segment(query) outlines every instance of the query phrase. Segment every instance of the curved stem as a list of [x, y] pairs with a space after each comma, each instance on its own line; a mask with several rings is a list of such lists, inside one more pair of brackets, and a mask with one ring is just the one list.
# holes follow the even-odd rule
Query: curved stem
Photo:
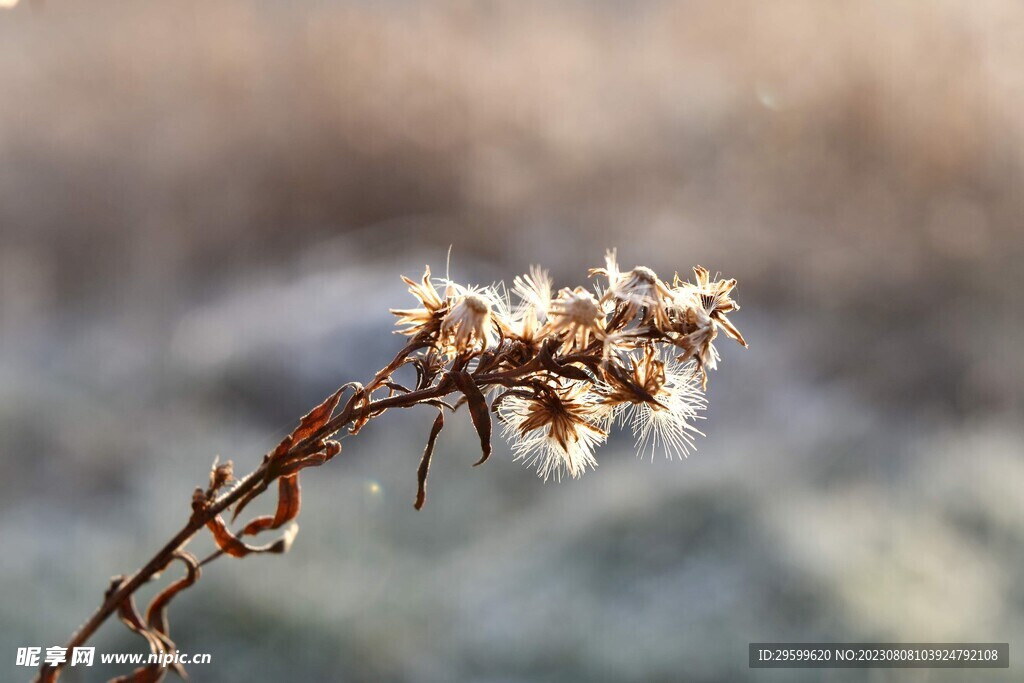
[[[128, 597], [166, 568], [176, 554], [209, 522], [263, 482], [269, 463], [266, 458], [261, 465], [247, 475], [233, 488], [218, 498], [201, 512], [193, 515], [185, 525], [140, 569], [108, 596], [92, 615], [79, 627], [65, 646], [68, 652], [83, 645]], [[409, 407], [429, 398], [439, 398], [450, 393], [447, 383], [441, 382], [435, 387], [377, 400], [357, 409], [351, 400], [344, 410], [314, 434], [291, 447], [286, 458], [299, 458], [312, 452], [320, 442], [337, 432], [353, 421], [377, 414], [391, 407]], [[37, 683], [48, 683], [56, 680], [64, 664], [56, 666], [43, 666], [33, 681]]]
[[[200, 511], [194, 512], [187, 523], [140, 569], [106, 597], [104, 601], [89, 618], [72, 636], [65, 646], [68, 652], [83, 645], [128, 597], [166, 568], [173, 558], [204, 526], [265, 481], [270, 460], [265, 457], [260, 466], [241, 479], [238, 484]], [[410, 407], [430, 399], [442, 398], [455, 390], [455, 384], [446, 373], [434, 386], [420, 390], [391, 396], [366, 403], [359, 407], [360, 397], [366, 395], [363, 390], [357, 390], [341, 411], [312, 435], [292, 445], [285, 456], [285, 460], [298, 459], [311, 454], [322, 446], [322, 442], [353, 422], [357, 423], [378, 416], [389, 408]], [[529, 373], [539, 365], [535, 359], [520, 367], [505, 372], [480, 375], [474, 378], [478, 385], [501, 384]], [[382, 377], [394, 371], [410, 353], [421, 345], [415, 339], [401, 351], [392, 362], [377, 374], [370, 386], [379, 385]], [[34, 683], [49, 683], [56, 680], [64, 664], [54, 666], [42, 666]], [[217, 558], [218, 552], [203, 560], [203, 565]]]

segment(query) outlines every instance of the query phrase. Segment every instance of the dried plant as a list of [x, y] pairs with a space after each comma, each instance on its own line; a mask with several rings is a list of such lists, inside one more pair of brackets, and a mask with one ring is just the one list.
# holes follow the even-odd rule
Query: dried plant
[[[194, 490], [191, 518], [137, 573], [113, 578], [101, 606], [69, 640], [68, 650], [83, 645], [106, 619], [115, 613], [157, 653], [174, 653], [166, 609], [175, 596], [198, 581], [202, 566], [225, 555], [239, 559], [255, 553], [286, 553], [296, 535], [300, 501], [299, 472], [325, 464], [342, 450], [331, 437], [345, 428], [352, 434], [389, 409], [428, 405], [437, 410], [419, 466], [414, 508], [423, 507], [432, 455], [447, 413], [466, 405], [483, 450], [477, 466], [491, 455], [492, 413], [498, 418], [517, 458], [534, 467], [543, 479], [577, 478], [597, 464], [594, 453], [618, 420], [630, 425], [640, 454], [663, 452], [669, 457], [686, 456], [699, 432], [694, 423], [705, 406], [707, 373], [720, 359], [713, 343], [720, 330], [746, 347], [746, 342], [726, 316], [739, 308], [730, 295], [736, 280], [711, 281], [709, 271], [696, 266], [694, 284], [675, 278], [670, 286], [645, 266], [622, 272], [612, 251], [607, 253], [605, 266], [590, 271], [607, 279], [602, 288], [563, 288], [555, 294], [549, 274], [538, 267], [513, 281], [514, 302], [502, 286], [467, 287], [443, 278], [432, 278], [428, 267], [419, 282], [403, 277], [417, 303], [414, 308], [393, 311], [409, 342], [368, 384], [348, 383], [305, 416], [252, 473], [236, 481], [231, 462], [214, 462], [207, 485]], [[134, 593], [177, 560], [183, 564], [187, 573], [156, 596], [142, 616], [134, 601]], [[233, 532], [222, 515], [230, 510], [233, 523], [248, 504], [276, 483], [278, 500], [275, 514], [255, 517]], [[202, 562], [183, 548], [205, 526], [220, 549]], [[115, 680], [138, 683], [161, 680], [167, 669], [153, 663]], [[256, 546], [244, 539], [272, 530], [284, 530], [274, 542]], [[395, 376], [405, 365], [414, 369], [415, 382], [406, 387]], [[56, 681], [61, 666], [41, 668], [37, 681]]]

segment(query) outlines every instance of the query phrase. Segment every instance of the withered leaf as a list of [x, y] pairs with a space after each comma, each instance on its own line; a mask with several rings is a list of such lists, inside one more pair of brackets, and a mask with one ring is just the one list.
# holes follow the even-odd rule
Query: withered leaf
[[293, 435], [288, 435], [278, 444], [268, 457], [271, 460], [278, 460], [284, 457], [289, 451], [294, 441]]
[[[160, 636], [167, 652], [173, 651], [175, 647], [169, 636], [169, 623], [167, 615], [167, 608], [171, 601], [176, 595], [194, 584], [200, 576], [200, 567], [197, 559], [189, 553], [182, 551], [177, 551], [174, 557], [180, 560], [186, 565], [188, 575], [172, 583], [154, 598], [147, 610], [146, 621], [150, 629]], [[160, 680], [147, 678], [154, 669], [153, 665], [133, 672], [134, 680]], [[181, 678], [188, 678], [183, 665], [177, 662], [171, 662], [170, 665]]]
[[298, 530], [297, 524], [292, 524], [280, 538], [271, 543], [261, 546], [252, 546], [242, 541], [229, 530], [220, 515], [206, 523], [213, 535], [214, 539], [220, 550], [233, 557], [240, 558], [252, 553], [285, 553], [290, 547]]
[[487, 461], [491, 453], [491, 421], [486, 400], [484, 396], [470, 374], [465, 371], [451, 373], [457, 388], [465, 395], [473, 423], [479, 435], [482, 451], [482, 456], [473, 466], [477, 466]]
[[[137, 609], [133, 596], [129, 596], [119, 605], [118, 615], [122, 622], [132, 631], [144, 638], [149, 645], [152, 654], [160, 654], [164, 652], [172, 652], [176, 649], [172, 640], [168, 637], [149, 627], [143, 620]], [[157, 664], [152, 664], [136, 669], [131, 674], [111, 680], [111, 683], [157, 683], [163, 679], [167, 669]], [[184, 670], [179, 664], [173, 668], [180, 675], [184, 676]]]
[[344, 386], [302, 418], [298, 427], [291, 435], [294, 442], [299, 442], [313, 435], [327, 423], [330, 419], [341, 398], [344, 388]]
[[271, 527], [274, 517], [269, 515], [264, 515], [252, 519], [242, 530], [240, 534], [242, 536], [248, 536], [255, 535]]
[[271, 528], [277, 528], [297, 517], [301, 506], [301, 492], [297, 472], [296, 474], [279, 478], [279, 500]]
[[146, 639], [149, 644], [152, 652], [160, 652], [164, 644], [162, 638], [148, 627], [143, 620], [138, 610], [133, 596], [128, 596], [120, 605], [118, 611], [119, 618], [129, 629]]
[[426, 483], [432, 456], [436, 440], [444, 425], [444, 415], [443, 410], [439, 409], [438, 414], [433, 423], [428, 439], [418, 470], [418, 490], [414, 506], [417, 510], [421, 509], [425, 502], [426, 494]]
[[316, 467], [321, 465], [330, 460], [341, 451], [341, 445], [339, 441], [326, 441], [324, 450], [310, 455], [294, 462], [290, 462], [286, 465], [282, 467], [280, 471], [282, 476], [288, 476], [296, 473], [307, 467]]
[[[341, 451], [341, 445], [339, 441], [331, 440], [324, 443], [324, 450], [315, 453], [293, 462], [289, 462], [278, 470], [282, 476], [290, 476], [309, 466], [319, 466], [330, 460]], [[268, 481], [263, 481], [246, 493], [235, 505], [230, 519], [233, 523], [249, 503], [267, 490]], [[273, 459], [278, 458], [288, 451], [292, 438], [288, 436], [268, 458]]]
[[187, 572], [186, 576], [172, 583], [154, 598], [147, 609], [146, 621], [150, 627], [165, 636], [169, 636], [169, 626], [166, 613], [168, 605], [177, 594], [194, 584], [200, 577], [201, 572], [197, 558], [191, 554], [183, 551], [176, 552], [174, 557], [186, 565]]
[[440, 371], [445, 364], [443, 358], [433, 349], [410, 360], [416, 370], [417, 378], [416, 389], [421, 390], [429, 387]]
[[220, 550], [234, 557], [243, 557], [251, 552], [248, 548], [245, 543], [238, 539], [227, 527], [222, 518], [219, 515], [208, 522], [207, 526], [213, 535], [216, 543]]
[[278, 505], [274, 516], [261, 516], [254, 519], [247, 524], [242, 531], [241, 535], [254, 535], [266, 529], [275, 529], [296, 518], [299, 514], [301, 503], [301, 491], [297, 473], [286, 476], [280, 477], [278, 481]]
[[327, 462], [342, 451], [342, 447], [339, 441], [332, 440], [325, 442], [325, 449], [323, 452], [323, 462]]

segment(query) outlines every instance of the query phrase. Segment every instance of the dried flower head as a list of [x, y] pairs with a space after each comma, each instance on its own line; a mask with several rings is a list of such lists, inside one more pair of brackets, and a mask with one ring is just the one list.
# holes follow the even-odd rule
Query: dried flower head
[[669, 321], [664, 330], [671, 342], [682, 350], [680, 361], [695, 360], [702, 379], [702, 387], [707, 388], [707, 369], [716, 370], [719, 354], [713, 343], [720, 327], [730, 337], [746, 347], [747, 343], [736, 327], [729, 321], [725, 314], [740, 308], [728, 295], [736, 284], [735, 279], [709, 282], [709, 270], [697, 265], [694, 269], [697, 284], [682, 282], [677, 279], [673, 290], [672, 305], [666, 309]]
[[688, 305], [680, 309], [674, 328], [676, 333], [671, 336], [672, 342], [683, 351], [679, 356], [680, 361], [694, 360], [702, 377], [702, 387], [706, 389], [708, 369], [717, 369], [718, 352], [713, 343], [717, 335], [717, 327], [701, 306]]
[[651, 331], [645, 327], [635, 327], [637, 328], [622, 329], [604, 333], [602, 337], [602, 362], [606, 365], [613, 360], [616, 354], [635, 349], [650, 335]]
[[605, 365], [605, 380], [597, 389], [603, 400], [613, 411], [615, 419], [622, 418], [624, 422], [629, 423], [636, 438], [638, 456], [649, 451], [652, 455], [660, 449], [670, 458], [687, 455], [694, 444], [693, 437], [702, 433], [692, 424], [706, 404], [702, 391], [697, 382], [697, 374], [694, 364], [685, 364], [664, 356], [653, 344], [646, 344], [639, 355], [635, 353], [626, 354], [618, 363]]
[[547, 330], [561, 341], [561, 353], [568, 353], [573, 350], [585, 350], [590, 344], [592, 337], [599, 339], [603, 337], [605, 328], [605, 316], [598, 300], [588, 291], [581, 286], [574, 289], [563, 288], [559, 292], [558, 298], [551, 302], [550, 315]]
[[638, 358], [635, 354], [626, 354], [624, 363], [620, 358], [618, 363], [605, 366], [605, 382], [600, 391], [603, 401], [608, 404], [614, 406], [630, 403], [659, 403], [657, 397], [666, 383], [667, 379], [664, 361], [660, 359], [654, 345], [646, 345]]
[[542, 324], [547, 318], [551, 301], [552, 282], [547, 271], [537, 266], [531, 266], [529, 273], [514, 278], [513, 291], [519, 299], [519, 304], [513, 307], [508, 297], [499, 297], [496, 302], [496, 318], [499, 322], [502, 334], [518, 343], [530, 355], [535, 354], [544, 340], [546, 332]]
[[231, 460], [221, 463], [218, 456], [214, 461], [210, 471], [209, 485], [207, 490], [208, 494], [213, 495], [223, 487], [228, 484], [234, 481], [233, 472], [233, 463]]
[[517, 458], [537, 468], [539, 476], [546, 480], [552, 476], [561, 481], [563, 473], [577, 479], [589, 468], [593, 468], [597, 465], [593, 450], [606, 439], [607, 433], [600, 425], [608, 411], [584, 382], [558, 382], [533, 395], [509, 395], [500, 407], [500, 415], [505, 427], [505, 436], [513, 442], [513, 450]]
[[711, 283], [709, 270], [698, 265], [693, 268], [697, 282], [694, 286], [685, 282], [680, 285], [684, 290], [689, 290], [698, 301], [701, 307], [715, 323], [725, 331], [726, 335], [737, 341], [745, 347], [749, 346], [742, 335], [728, 319], [725, 314], [740, 309], [739, 305], [730, 297], [730, 293], [735, 287], [737, 283], [736, 279], [721, 279]]
[[493, 343], [492, 313], [494, 306], [494, 297], [483, 289], [467, 288], [456, 285], [450, 285], [450, 309], [441, 322], [440, 331], [442, 341], [447, 351], [454, 355], [485, 349]]
[[402, 276], [403, 281], [409, 285], [409, 292], [415, 296], [420, 304], [420, 308], [406, 309], [390, 309], [391, 313], [399, 317], [395, 324], [408, 326], [398, 332], [408, 336], [415, 336], [420, 334], [429, 335], [435, 333], [438, 329], [442, 319], [447, 311], [447, 302], [436, 289], [432, 281], [430, 268], [427, 266], [420, 282], [416, 282], [407, 277]]
[[498, 318], [503, 321], [502, 330], [504, 335], [518, 343], [528, 354], [535, 354], [544, 340], [544, 329], [537, 318], [537, 310], [532, 306], [525, 306], [513, 313], [502, 315]]
[[552, 298], [553, 284], [548, 271], [538, 266], [531, 266], [528, 274], [516, 276], [513, 282], [513, 291], [519, 296], [523, 303], [523, 308], [533, 308], [536, 318], [543, 323], [547, 318]]
[[[663, 450], [670, 456], [685, 456], [693, 446], [698, 412], [704, 408], [708, 369], [715, 369], [720, 356], [714, 345], [719, 329], [746, 346], [745, 340], [726, 315], [740, 308], [730, 296], [736, 280], [711, 280], [708, 269], [695, 267], [696, 283], [675, 280], [670, 288], [647, 266], [621, 271], [614, 250], [607, 251], [604, 266], [589, 272], [607, 279], [597, 285], [598, 296], [582, 287], [564, 288], [552, 299], [552, 283], [547, 271], [536, 266], [514, 280], [512, 291], [519, 300], [514, 307], [503, 287], [469, 288], [443, 279], [445, 296], [441, 296], [426, 273], [421, 284], [406, 280], [421, 308], [397, 312], [407, 334], [422, 334], [451, 362], [458, 356], [456, 384], [470, 403], [477, 429], [483, 429], [488, 400], [496, 404], [518, 457], [536, 465], [542, 476], [578, 476], [594, 463], [593, 452], [617, 418], [623, 417], [632, 427], [640, 452]], [[475, 374], [487, 378], [475, 393], [468, 390]], [[428, 376], [444, 376], [444, 366]], [[483, 430], [481, 441], [489, 441], [489, 430]], [[501, 343], [496, 345], [493, 332], [500, 333]], [[676, 358], [665, 355], [675, 347]]]
[[660, 324], [667, 324], [665, 301], [672, 296], [671, 290], [650, 268], [643, 266], [636, 266], [632, 270], [624, 272], [619, 269], [615, 250], [608, 250], [605, 257], [606, 264], [604, 268], [592, 268], [589, 275], [604, 275], [608, 280], [608, 285], [601, 299], [602, 303], [611, 302], [623, 305], [621, 317], [627, 320], [631, 319], [639, 312], [643, 311], [642, 323], [654, 321]]
[[624, 420], [629, 423], [636, 439], [637, 454], [642, 455], [649, 452], [652, 458], [660, 449], [668, 458], [685, 457], [694, 446], [694, 437], [702, 434], [693, 423], [707, 405], [694, 365], [665, 357], [652, 346], [647, 346], [640, 358], [630, 356], [630, 371], [625, 382], [616, 377], [609, 382], [608, 401], [624, 408]]

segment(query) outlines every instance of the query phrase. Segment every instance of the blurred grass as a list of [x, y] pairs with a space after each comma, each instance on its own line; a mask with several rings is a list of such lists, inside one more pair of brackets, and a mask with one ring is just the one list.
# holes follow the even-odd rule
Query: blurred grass
[[251, 465], [297, 415], [341, 382], [365, 376], [390, 356], [386, 308], [405, 301], [397, 273], [416, 275], [427, 259], [440, 271], [450, 244], [454, 277], [506, 281], [536, 261], [552, 267], [560, 286], [578, 282], [607, 246], [666, 275], [699, 263], [740, 279], [738, 324], [753, 344], [749, 354], [725, 347], [723, 368], [712, 377], [709, 437], [687, 463], [635, 464], [625, 438], [607, 450], [599, 471], [574, 484], [542, 486], [506, 456], [470, 472], [472, 435], [448, 430], [425, 513], [411, 511], [415, 464], [427, 426], [422, 416], [394, 417], [394, 426], [352, 440], [351, 457], [313, 478], [293, 556], [210, 571], [203, 598], [182, 602], [175, 627], [191, 651], [214, 650], [215, 675], [193, 670], [196, 680], [317, 679], [345, 672], [346, 680], [748, 680], [746, 642], [776, 639], [1019, 640], [1024, 604], [1012, 579], [1024, 565], [1014, 472], [1021, 467], [1021, 256], [1024, 10], [1014, 2], [467, 3], [72, 2], [49, 0], [0, 11], [0, 508], [2, 516], [0, 639], [11, 647], [60, 640], [90, 610], [107, 575], [128, 569], [184, 516], [189, 493], [215, 453]]

